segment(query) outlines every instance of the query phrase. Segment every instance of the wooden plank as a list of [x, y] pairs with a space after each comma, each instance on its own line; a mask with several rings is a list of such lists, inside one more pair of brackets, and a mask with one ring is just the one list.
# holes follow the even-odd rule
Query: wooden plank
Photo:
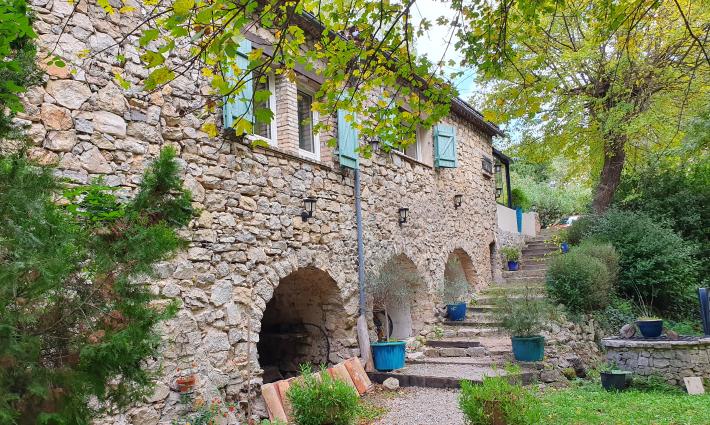
[[356, 390], [357, 388], [349, 373], [347, 369], [343, 363], [339, 363], [329, 369], [329, 371], [334, 379], [338, 379], [343, 381], [350, 386]]
[[372, 389], [373, 385], [369, 377], [358, 358], [354, 357], [347, 360], [343, 363], [348, 372], [360, 395], [366, 393]]
[[289, 399], [288, 400], [287, 392], [290, 387], [291, 380], [294, 378], [290, 378], [292, 379], [278, 381], [276, 384], [284, 411], [286, 416], [290, 420], [292, 417], [292, 406]]
[[277, 386], [277, 385], [270, 383], [262, 386], [261, 391], [266, 404], [270, 420], [278, 420], [286, 422], [288, 419], [283, 407]]

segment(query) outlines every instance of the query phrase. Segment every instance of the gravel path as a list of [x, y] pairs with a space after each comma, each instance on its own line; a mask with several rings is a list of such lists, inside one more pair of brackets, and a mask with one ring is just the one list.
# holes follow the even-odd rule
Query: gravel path
[[455, 390], [410, 387], [400, 389], [397, 394], [389, 397], [379, 397], [376, 403], [386, 408], [389, 412], [374, 424], [377, 425], [431, 425], [435, 424], [464, 425], [463, 415], [458, 407], [457, 399], [459, 391]]

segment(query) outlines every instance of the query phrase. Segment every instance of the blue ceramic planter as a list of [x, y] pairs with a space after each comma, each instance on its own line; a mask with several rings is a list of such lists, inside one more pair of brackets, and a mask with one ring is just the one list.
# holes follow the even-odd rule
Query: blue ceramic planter
[[466, 303], [462, 303], [455, 304], [449, 304], [445, 307], [447, 307], [447, 317], [452, 321], [463, 321], [466, 315], [467, 307]]
[[519, 268], [519, 263], [516, 261], [508, 261], [508, 270], [513, 271], [517, 271]]
[[391, 342], [383, 342], [371, 343], [374, 363], [375, 368], [379, 371], [390, 371], [403, 368], [405, 361], [405, 353], [406, 343], [403, 341], [395, 341]]
[[528, 362], [541, 361], [544, 357], [544, 344], [545, 340], [543, 336], [519, 337], [511, 336], [512, 348], [515, 360]]
[[641, 320], [636, 322], [642, 335], [646, 338], [656, 338], [661, 336], [663, 327], [663, 320]]
[[562, 242], [560, 246], [562, 254], [563, 253], [567, 253], [569, 250], [569, 246], [567, 242]]

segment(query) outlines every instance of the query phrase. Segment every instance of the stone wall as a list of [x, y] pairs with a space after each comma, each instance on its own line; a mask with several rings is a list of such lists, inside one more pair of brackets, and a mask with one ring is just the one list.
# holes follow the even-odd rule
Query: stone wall
[[[68, 63], [67, 69], [49, 67], [44, 84], [29, 91], [24, 98], [27, 111], [19, 119], [27, 125], [33, 144], [29, 154], [45, 164], [57, 164], [57, 174], [81, 185], [99, 176], [125, 196], [135, 190], [143, 171], [164, 145], [176, 146], [184, 171], [185, 184], [192, 191], [194, 204], [202, 213], [182, 232], [190, 246], [171, 261], [158, 265], [154, 292], [183, 301], [178, 316], [163, 325], [164, 343], [161, 357], [146, 365], [161, 372], [156, 393], [143, 404], [105, 423], [167, 424], [185, 409], [175, 386], [176, 377], [196, 375], [196, 394], [239, 402], [241, 407], [256, 397], [262, 374], [257, 345], [265, 309], [280, 284], [295, 277], [307, 280], [299, 271], [318, 270], [335, 289], [322, 298], [322, 322], [335, 342], [329, 357], [333, 362], [359, 353], [354, 325], [358, 311], [357, 259], [353, 172], [342, 170], [322, 136], [320, 162], [301, 158], [293, 148], [295, 134], [292, 108], [277, 108], [278, 139], [276, 148], [251, 148], [248, 141], [225, 134], [213, 139], [200, 129], [205, 122], [219, 122], [219, 115], [203, 117], [193, 113], [202, 100], [200, 94], [204, 84], [196, 73], [185, 75], [153, 93], [122, 89], [112, 82], [114, 73], [121, 71], [129, 82], [137, 83], [148, 74], [138, 60], [136, 36], [128, 36], [121, 45], [113, 45], [138, 23], [140, 12], [108, 15], [93, 2], [78, 1], [75, 13], [65, 0], [33, 0], [41, 55], [52, 49]], [[433, 321], [437, 287], [443, 282], [446, 260], [453, 251], [468, 258], [471, 285], [482, 286], [491, 280], [491, 248], [496, 246], [494, 182], [481, 171], [481, 156], [493, 156], [489, 137], [456, 115], [445, 121], [457, 126], [458, 169], [438, 169], [392, 152], [361, 160], [366, 269], [375, 271], [396, 255], [409, 259], [424, 283], [424, 298], [417, 305], [432, 305], [413, 320], [416, 332], [424, 332]], [[276, 82], [276, 93], [292, 107], [293, 84], [283, 79]], [[304, 197], [317, 197], [313, 218], [305, 222], [300, 218]], [[402, 226], [397, 223], [399, 207], [409, 207], [409, 221]], [[463, 206], [454, 209], [454, 194], [463, 194]], [[119, 48], [127, 60], [120, 62], [115, 55]], [[78, 57], [87, 48], [88, 58]]]
[[683, 378], [694, 376], [710, 379], [710, 338], [694, 338], [684, 337], [679, 340], [642, 340], [611, 338], [604, 339], [602, 342], [607, 351], [606, 356], [607, 360], [616, 364], [619, 369], [633, 372], [642, 376], [659, 375], [672, 385], [684, 386]]

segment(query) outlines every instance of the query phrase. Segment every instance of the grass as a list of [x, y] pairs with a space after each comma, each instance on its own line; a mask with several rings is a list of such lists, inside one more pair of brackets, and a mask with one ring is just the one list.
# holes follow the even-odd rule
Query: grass
[[543, 424], [552, 425], [710, 425], [710, 395], [698, 396], [690, 396], [681, 391], [644, 391], [634, 388], [621, 392], [606, 392], [598, 382], [578, 384], [569, 389], [559, 390], [551, 390], [539, 395], [543, 409]]

